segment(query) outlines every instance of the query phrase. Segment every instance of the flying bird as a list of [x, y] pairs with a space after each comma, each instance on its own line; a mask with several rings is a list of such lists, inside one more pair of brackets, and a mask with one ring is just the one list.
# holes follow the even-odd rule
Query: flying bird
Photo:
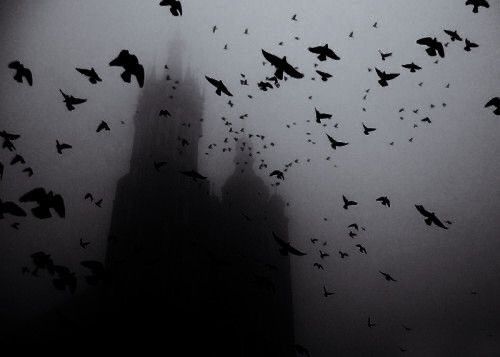
[[9, 63], [8, 67], [12, 69], [16, 70], [16, 72], [13, 78], [19, 83], [23, 83], [23, 78], [25, 78], [30, 87], [33, 83], [32, 73], [31, 70], [27, 68], [22, 64], [18, 61], [17, 60], [10, 63]]
[[487, 0], [467, 0], [465, 4], [467, 6], [472, 5], [473, 7], [473, 13], [478, 13], [479, 6], [480, 7], [482, 7], [489, 8], [489, 4]]
[[397, 73], [391, 73], [387, 74], [385, 71], [381, 71], [377, 68], [375, 68], [376, 72], [380, 79], [378, 81], [379, 84], [383, 87], [389, 86], [388, 85], [387, 81], [392, 80], [399, 76], [401, 74]]
[[342, 259], [344, 259], [344, 258], [349, 256], [349, 254], [341, 251], [339, 251], [339, 254]]
[[416, 43], [420, 45], [427, 46], [426, 51], [428, 55], [433, 57], [437, 55], [438, 53], [441, 58], [445, 58], [445, 55], [443, 46], [444, 45], [440, 42], [435, 38], [428, 37], [424, 37], [416, 41]]
[[348, 227], [348, 228], [352, 228], [356, 230], [357, 232], [359, 229], [359, 227], [357, 223], [352, 223], [354, 224], [350, 224]]
[[409, 69], [411, 73], [413, 73], [417, 71], [422, 69], [421, 67], [412, 62], [412, 63], [402, 65], [403, 68]]
[[367, 254], [367, 251], [365, 247], [360, 244], [356, 244], [356, 248], [357, 246], [359, 250], [361, 253]]
[[390, 207], [390, 201], [387, 196], [381, 196], [376, 199], [376, 201], [381, 202], [382, 205], [385, 206]]
[[162, 0], [159, 5], [162, 6], [170, 6], [170, 11], [173, 16], [182, 16], [182, 5], [180, 1], [176, 0]]
[[324, 269], [323, 265], [322, 265], [318, 263], [314, 263], [313, 266], [314, 267], [315, 267], [319, 270], [324, 270]]
[[480, 46], [479, 45], [470, 41], [467, 39], [465, 39], [465, 45], [464, 50], [468, 52], [470, 52], [472, 48], [476, 48]]
[[372, 132], [376, 131], [376, 128], [372, 128], [368, 127], [363, 123], [362, 122], [363, 130], [364, 135], [368, 135]]
[[332, 137], [330, 135], [326, 134], [330, 142], [331, 146], [335, 151], [337, 147], [340, 147], [348, 145], [348, 143], [346, 142], [341, 142], [336, 140]]
[[325, 259], [324, 258], [329, 256], [329, 254], [320, 250], [319, 249], [320, 257], [321, 259]]
[[286, 242], [279, 237], [273, 232], [272, 233], [273, 237], [275, 241], [279, 244], [280, 248], [279, 249], [280, 254], [284, 256], [288, 256], [290, 254], [297, 256], [303, 256], [307, 254], [305, 253], [304, 253], [291, 246], [289, 242]]
[[357, 202], [355, 201], [348, 200], [343, 194], [342, 198], [344, 203], [343, 208], [346, 210], [351, 206], [357, 205]]
[[106, 122], [102, 120], [100, 124], [98, 126], [96, 130], [96, 132], [101, 132], [102, 130], [109, 131], [110, 131], [110, 127], [109, 126]]
[[494, 97], [488, 101], [485, 105], [484, 108], [493, 107], [495, 108], [493, 112], [496, 115], [500, 115], [500, 97]]
[[368, 322], [367, 324], [369, 328], [375, 327], [377, 325], [376, 323], [372, 323], [371, 320], [371, 319], [372, 318], [368, 317]]
[[76, 67], [76, 71], [77, 71], [88, 78], [89, 82], [93, 84], [97, 84], [97, 82], [101, 82], [102, 80], [98, 75], [93, 67], [91, 69], [77, 68]]
[[392, 52], [387, 53], [383, 53], [383, 52], [379, 50], [379, 53], [381, 56], [382, 61], [385, 61], [386, 58], [392, 56]]
[[444, 32], [451, 37], [450, 38], [450, 39], [452, 42], [457, 41], [462, 41], [462, 38], [458, 35], [457, 31], [447, 30], [445, 28]]
[[62, 218], [66, 217], [65, 216], [65, 208], [64, 201], [61, 195], [52, 193], [53, 191], [47, 191], [43, 188], [39, 187], [32, 190], [23, 195], [19, 200], [21, 202], [36, 202], [37, 206], [31, 209], [31, 211], [35, 217], [40, 219], [44, 219], [52, 217], [50, 209], [54, 209], [57, 214]]
[[131, 76], [134, 75], [140, 87], [143, 88], [145, 76], [144, 72], [144, 68], [139, 62], [138, 58], [125, 49], [120, 52], [118, 56], [109, 63], [109, 67], [110, 66], [122, 67], [124, 70], [121, 75], [124, 82], [129, 83], [131, 82]]
[[196, 171], [195, 170], [192, 170], [188, 171], [180, 171], [180, 173], [188, 177], [192, 178], [195, 182], [199, 179], [200, 180], [204, 180], [208, 177], [206, 177], [200, 174]]
[[421, 122], [424, 122], [430, 124], [432, 123], [431, 119], [428, 117], [424, 117], [426, 118], [421, 119]]
[[323, 286], [323, 296], [326, 297], [331, 296], [329, 295], [333, 295], [336, 293], [332, 292], [330, 292], [325, 288], [327, 287]]
[[321, 76], [321, 80], [325, 82], [330, 78], [332, 77], [332, 75], [326, 72], [320, 71], [321, 70], [316, 70], [317, 73]]
[[340, 56], [339, 58], [336, 53], [328, 47], [328, 43], [323, 46], [309, 47], [308, 50], [312, 53], [317, 54], [320, 61], [326, 61], [328, 57], [329, 58], [335, 60], [340, 60]]
[[332, 118], [332, 114], [324, 113], [319, 112], [315, 107], [316, 124], [317, 123], [321, 123], [321, 120], [326, 119], [330, 119]]
[[262, 49], [262, 53], [266, 60], [270, 62], [276, 69], [274, 74], [278, 79], [282, 80], [285, 73], [291, 77], [298, 79], [303, 78], [304, 75], [296, 70], [293, 66], [289, 64], [285, 56], [281, 59], [273, 54], [269, 53]]
[[439, 227], [444, 229], [448, 229], [437, 217], [434, 212], [430, 212], [425, 209], [422, 205], [415, 205], [416, 208], [419, 213], [425, 217], [424, 221], [425, 221], [426, 224], [430, 226], [433, 223]]
[[205, 76], [205, 77], [209, 83], [211, 83], [216, 89], [216, 94], [220, 96], [222, 92], [228, 96], [232, 96], [232, 95], [223, 83], [222, 80], [217, 80], [207, 76]]
[[160, 109], [159, 116], [167, 117], [170, 117], [171, 115], [171, 114], [168, 110], [164, 109], [162, 109], [161, 111]]
[[390, 274], [382, 272], [383, 271], [379, 271], [380, 275], [381, 273], [387, 281], [392, 281], [396, 282], [397, 280], [394, 279]]
[[62, 154], [62, 151], [67, 149], [71, 149], [72, 147], [71, 145], [64, 143], [60, 143], [57, 139], [56, 141], [56, 149], [58, 154]]
[[22, 172], [26, 172], [28, 174], [28, 178], [29, 177], [33, 176], [33, 169], [30, 167], [28, 167], [24, 169], [23, 168]]
[[88, 100], [87, 99], [77, 98], [70, 95], [65, 94], [60, 88], [59, 90], [61, 94], [62, 94], [64, 99], [63, 102], [65, 103], [66, 107], [69, 111], [72, 111], [76, 108], [73, 106], [78, 105], [84, 103]]
[[84, 249], [86, 249], [89, 244], [90, 246], [90, 242], [86, 242], [82, 240], [84, 239], [80, 238], [79, 243], [80, 247]]
[[284, 180], [284, 173], [282, 171], [278, 170], [275, 170], [271, 172], [269, 176], [272, 177], [272, 176], [276, 176], [277, 179]]
[[15, 203], [11, 201], [2, 201], [0, 198], [0, 219], [3, 219], [5, 214], [8, 214], [19, 217], [24, 217], [27, 215], [25, 211], [18, 205]]
[[19, 154], [16, 154], [13, 158], [10, 163], [10, 165], [14, 165], [18, 163], [25, 164], [26, 164], [24, 157]]

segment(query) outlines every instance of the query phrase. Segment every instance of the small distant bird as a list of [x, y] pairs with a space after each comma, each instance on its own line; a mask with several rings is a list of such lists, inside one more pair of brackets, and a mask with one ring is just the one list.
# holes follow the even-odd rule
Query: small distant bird
[[399, 76], [401, 74], [397, 73], [391, 73], [387, 74], [385, 71], [381, 71], [377, 68], [375, 68], [376, 72], [379, 77], [378, 83], [383, 87], [389, 86], [388, 85], [387, 81], [392, 80]]
[[320, 254], [320, 258], [323, 259], [324, 259], [324, 258], [329, 256], [329, 254], [320, 250], [319, 252]]
[[422, 205], [415, 205], [416, 208], [419, 213], [425, 217], [424, 221], [425, 221], [426, 224], [430, 226], [433, 223], [439, 227], [444, 229], [448, 229], [437, 217], [434, 212], [427, 211]]
[[485, 105], [484, 108], [493, 107], [495, 108], [493, 112], [496, 115], [500, 115], [500, 97], [494, 97], [488, 101]]
[[0, 219], [3, 219], [5, 214], [8, 214], [19, 217], [24, 217], [27, 215], [25, 211], [18, 205], [15, 203], [11, 201], [2, 201], [0, 198]]
[[378, 22], [376, 22], [371, 26], [374, 28], [378, 28]]
[[470, 52], [472, 48], [476, 48], [480, 46], [479, 45], [470, 41], [467, 39], [465, 39], [465, 45], [464, 50], [468, 52]]
[[303, 78], [304, 75], [296, 70], [294, 67], [289, 64], [285, 55], [282, 59], [276, 56], [263, 50], [262, 49], [262, 53], [266, 60], [270, 62], [276, 69], [274, 74], [278, 79], [282, 80], [285, 73], [291, 77], [298, 79]]
[[118, 56], [109, 63], [109, 66], [113, 66], [122, 67], [125, 71], [120, 75], [124, 82], [129, 83], [131, 82], [131, 76], [134, 75], [140, 87], [142, 88], [144, 84], [144, 80], [145, 76], [144, 72], [144, 68], [139, 62], [138, 58], [125, 49], [120, 52]]
[[166, 117], [170, 117], [171, 115], [169, 111], [165, 109], [161, 109], [163, 110], [160, 110], [159, 115], [160, 116]]
[[407, 64], [402, 65], [403, 68], [409, 69], [411, 73], [413, 73], [417, 71], [422, 69], [421, 67], [412, 62], [413, 63]]
[[232, 95], [223, 83], [222, 80], [217, 80], [207, 76], [205, 76], [205, 77], [209, 83], [213, 85], [216, 89], [216, 94], [220, 96], [222, 92], [228, 96], [232, 96]]
[[73, 111], [75, 109], [74, 105], [78, 105], [86, 102], [87, 100], [88, 99], [77, 98], [70, 95], [65, 94], [62, 90], [59, 89], [60, 93], [62, 94], [64, 99], [63, 102], [65, 103], [66, 107], [69, 111]]
[[218, 28], [215, 24], [212, 28], [212, 33], [215, 33]]
[[67, 149], [71, 149], [72, 147], [71, 145], [64, 143], [60, 143], [57, 139], [56, 141], [56, 149], [58, 154], [62, 154], [62, 151]]
[[336, 140], [332, 137], [330, 135], [326, 134], [330, 142], [331, 146], [335, 151], [337, 147], [340, 147], [348, 145], [348, 143], [346, 142], [341, 142]]
[[272, 177], [272, 176], [276, 176], [277, 179], [284, 180], [284, 173], [282, 171], [278, 170], [275, 170], [271, 172], [269, 176]]
[[354, 37], [354, 33], [352, 30], [349, 34], [349, 38], [353, 38]]
[[18, 163], [25, 164], [26, 164], [24, 157], [19, 154], [16, 154], [13, 158], [10, 163], [10, 165], [14, 165]]
[[297, 21], [297, 14], [294, 14], [291, 19], [293, 21]]
[[24, 169], [23, 168], [22, 172], [26, 172], [28, 174], [28, 178], [29, 177], [33, 176], [33, 169], [30, 167], [28, 167]]
[[381, 204], [385, 206], [390, 207], [390, 201], [387, 196], [381, 196], [376, 199], [376, 201], [381, 202]]
[[8, 67], [12, 69], [16, 70], [16, 72], [13, 78], [19, 83], [23, 83], [23, 78], [25, 78], [30, 87], [33, 83], [32, 73], [31, 70], [27, 68], [22, 64], [18, 61], [17, 60], [10, 63], [9, 63]]
[[330, 119], [332, 118], [332, 114], [324, 113], [319, 112], [315, 107], [316, 124], [317, 123], [321, 123], [321, 120], [326, 119]]
[[473, 6], [473, 13], [478, 13], [479, 6], [480, 7], [482, 7], [489, 8], [489, 4], [487, 0], [467, 0], [465, 4], [466, 6], [471, 5]]
[[323, 296], [326, 297], [331, 296], [329, 295], [334, 295], [334, 292], [330, 292], [325, 288], [327, 287], [323, 286]]
[[105, 121], [101, 121], [101, 122], [98, 126], [96, 130], [96, 132], [101, 132], [102, 130], [109, 131], [110, 131], [110, 127], [109, 126]]
[[355, 238], [357, 235], [355, 232], [351, 231], [350, 230], [348, 234], [350, 238]]
[[320, 61], [326, 61], [328, 57], [329, 58], [335, 60], [340, 60], [340, 57], [332, 50], [328, 47], [328, 43], [323, 46], [309, 47], [308, 50], [312, 53], [317, 54]]
[[412, 331], [412, 328], [408, 327], [409, 326], [402, 325], [402, 327], [403, 327], [405, 331], [409, 332]]
[[21, 202], [36, 202], [37, 206], [31, 209], [31, 211], [35, 217], [40, 219], [44, 219], [52, 217], [50, 209], [53, 209], [61, 218], [65, 218], [65, 208], [64, 201], [61, 195], [56, 194], [52, 191], [47, 191], [43, 188], [39, 187], [32, 190], [23, 195], [19, 200]]
[[399, 350], [404, 353], [405, 352], [409, 351], [408, 350], [400, 346], [398, 346]]
[[35, 268], [32, 272], [32, 276], [37, 276], [38, 270], [47, 270], [51, 276], [52, 275], [53, 275], [55, 271], [54, 270], [54, 266], [53, 261], [50, 255], [42, 251], [41, 251], [34, 253], [30, 256], [35, 266]]
[[180, 171], [180, 173], [188, 177], [192, 178], [195, 182], [199, 179], [200, 180], [204, 180], [208, 178], [195, 171], [196, 170], [191, 170], [189, 171]]
[[95, 202], [95, 205], [100, 208], [102, 207], [103, 198], [102, 200], [102, 198], [98, 200]]
[[341, 251], [339, 251], [339, 254], [342, 259], [344, 259], [344, 258], [349, 256], [349, 254]]
[[231, 107], [235, 106], [234, 105], [230, 99], [227, 104]]
[[376, 323], [372, 323], [371, 320], [371, 319], [372, 318], [368, 317], [368, 322], [367, 324], [369, 328], [375, 327], [377, 325]]
[[182, 5], [180, 1], [176, 0], [162, 0], [159, 5], [162, 6], [170, 6], [170, 11], [173, 16], [182, 16]]
[[357, 202], [355, 201], [348, 200], [343, 194], [342, 198], [344, 203], [343, 208], [346, 210], [351, 206], [357, 205]]
[[314, 267], [315, 267], [319, 270], [324, 270], [324, 269], [323, 265], [322, 265], [318, 263], [314, 263], [313, 266]]
[[280, 246], [279, 251], [281, 255], [286, 256], [290, 254], [298, 256], [303, 256], [307, 254], [305, 253], [304, 253], [291, 246], [289, 242], [286, 242], [279, 237], [273, 232], [272, 233], [274, 239], [279, 245]]
[[365, 247], [360, 244], [356, 244], [356, 248], [357, 246], [359, 250], [361, 253], [367, 254], [367, 251]]
[[90, 242], [86, 242], [82, 240], [84, 239], [80, 238], [79, 243], [80, 247], [84, 249], [86, 249], [87, 246], [90, 245]]
[[161, 162], [154, 161], [154, 166], [155, 170], [159, 172], [161, 168], [162, 167], [167, 165], [167, 162], [163, 161], [159, 161]]
[[321, 80], [325, 82], [330, 78], [332, 77], [332, 75], [326, 72], [320, 71], [321, 70], [316, 70], [317, 73], [321, 76]]
[[450, 38], [450, 39], [452, 42], [457, 41], [462, 41], [462, 38], [458, 35], [457, 31], [446, 30], [445, 28], [444, 32], [451, 37]]
[[90, 193], [86, 193], [84, 197], [84, 201], [85, 200], [89, 199], [92, 203], [93, 201], [93, 195]]
[[444, 45], [440, 42], [435, 38], [428, 37], [424, 37], [416, 41], [416, 43], [425, 46], [427, 46], [426, 51], [428, 55], [433, 57], [437, 55], [438, 53], [441, 58], [445, 58], [445, 55], [443, 46]]
[[76, 71], [77, 71], [88, 78], [89, 82], [93, 84], [97, 84], [97, 82], [101, 82], [102, 80], [98, 75], [93, 67], [91, 69], [77, 68], [76, 67]]
[[372, 132], [376, 131], [376, 128], [372, 128], [368, 127], [363, 123], [362, 122], [363, 130], [364, 135], [368, 135]]
[[348, 228], [352, 228], [356, 230], [357, 232], [359, 229], [359, 227], [357, 223], [352, 223], [354, 224], [350, 224], [348, 227]]
[[244, 31], [244, 34], [247, 35], [249, 34], [248, 28], [247, 27]]
[[311, 238], [310, 240], [314, 245], [317, 241], [318, 243], [318, 239], [315, 238]]
[[432, 121], [431, 121], [429, 117], [424, 117], [426, 118], [421, 119], [421, 122], [425, 122], [426, 123], [431, 124]]
[[382, 61], [385, 61], [386, 58], [392, 56], [392, 52], [387, 53], [383, 53], [383, 52], [379, 50], [379, 53], [381, 56]]
[[258, 83], [258, 85], [259, 89], [263, 91], [267, 91], [269, 89], [273, 89], [273, 85], [272, 84], [267, 82], [262, 81]]
[[379, 271], [380, 275], [381, 273], [387, 281], [392, 281], [396, 282], [397, 280], [394, 279], [390, 274], [382, 272], [383, 271]]

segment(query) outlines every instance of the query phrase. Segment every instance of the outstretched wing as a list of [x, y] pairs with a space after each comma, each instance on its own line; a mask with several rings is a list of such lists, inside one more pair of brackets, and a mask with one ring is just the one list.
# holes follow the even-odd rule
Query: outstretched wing
[[39, 187], [32, 190], [23, 195], [19, 200], [21, 202], [38, 202], [45, 198], [47, 194], [44, 188]]
[[221, 84], [220, 88], [222, 92], [228, 96], [233, 96], [229, 91], [226, 86], [222, 83]]
[[64, 201], [61, 195], [57, 194], [53, 197], [52, 203], [52, 207], [61, 218], [64, 218], [65, 216], [65, 206]]
[[495, 97], [491, 99], [485, 104], [485, 108], [488, 107], [493, 106], [497, 107], [500, 106], [500, 97]]
[[33, 82], [33, 79], [31, 70], [27, 69], [25, 69], [24, 73], [23, 73], [29, 85], [32, 86]]
[[322, 54], [324, 50], [324, 47], [322, 46], [317, 46], [315, 47], [309, 47], [308, 50], [313, 53], [318, 54]]
[[281, 62], [281, 59], [278, 57], [270, 53], [269, 53], [262, 49], [263, 56], [265, 57], [267, 61], [269, 61], [272, 65], [276, 67], [280, 66]]
[[23, 209], [13, 202], [9, 201], [1, 203], [2, 209], [4, 213], [8, 213], [15, 216], [22, 217], [26, 216], [27, 215], [25, 211]]
[[135, 74], [137, 81], [140, 87], [141, 88], [142, 88], [144, 84], [145, 76], [144, 67], [140, 64], [137, 65], [134, 75]]
[[205, 77], [209, 83], [210, 83], [217, 88], [218, 88], [219, 84], [219, 81], [213, 78], [206, 76]]
[[77, 71], [83, 75], [88, 76], [88, 77], [92, 76], [92, 71], [87, 69], [81, 68], [75, 68]]
[[415, 205], [415, 206], [419, 213], [423, 215], [425, 217], [429, 217], [431, 216], [430, 212], [425, 209], [422, 205]]
[[291, 77], [298, 79], [303, 78], [304, 76], [303, 74], [299, 72], [292, 66], [288, 63], [285, 63], [283, 66], [283, 70]]
[[87, 99], [79, 98], [78, 98], [71, 96], [71, 100], [72, 104], [76, 105], [84, 103], [88, 100]]
[[401, 74], [397, 73], [390, 73], [385, 75], [385, 80], [391, 80], [399, 76]]
[[425, 37], [416, 41], [417, 44], [423, 45], [431, 47], [434, 47], [434, 40], [430, 37]]

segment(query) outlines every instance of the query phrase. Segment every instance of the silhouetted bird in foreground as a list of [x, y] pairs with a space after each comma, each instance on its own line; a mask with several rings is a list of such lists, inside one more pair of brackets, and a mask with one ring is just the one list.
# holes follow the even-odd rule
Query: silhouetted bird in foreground
[[188, 171], [180, 171], [180, 173], [188, 177], [192, 178], [195, 182], [199, 179], [200, 180], [204, 180], [208, 177], [206, 177], [200, 174], [196, 171], [195, 170], [192, 170]]
[[357, 202], [355, 201], [348, 200], [343, 194], [342, 198], [344, 203], [343, 208], [346, 210], [351, 206], [357, 205]]
[[216, 89], [216, 94], [220, 96], [221, 96], [222, 93], [226, 94], [228, 96], [232, 96], [232, 95], [223, 83], [222, 80], [217, 80], [207, 76], [205, 76], [205, 77], [209, 83], [211, 83]]
[[23, 217], [27, 215], [25, 211], [19, 206], [15, 203], [10, 201], [2, 201], [0, 198], [0, 219], [3, 219], [5, 214], [8, 214], [19, 217]]
[[173, 16], [182, 16], [182, 5], [180, 1], [176, 0], [162, 0], [159, 5], [162, 6], [170, 6], [170, 12], [171, 12]]
[[327, 287], [323, 286], [323, 296], [326, 297], [331, 296], [329, 295], [334, 295], [334, 292], [330, 292], [325, 288]]
[[57, 139], [56, 142], [56, 149], [58, 153], [58, 154], [62, 154], [62, 151], [67, 149], [71, 149], [72, 147], [71, 145], [64, 143], [60, 143]]
[[413, 63], [407, 64], [402, 65], [402, 67], [411, 70], [409, 71], [413, 73], [416, 72], [417, 70], [421, 70], [421, 67], [412, 62]]
[[24, 77], [31, 87], [33, 83], [32, 72], [22, 64], [18, 61], [14, 61], [10, 63], [9, 63], [8, 67], [12, 69], [16, 70], [16, 72], [13, 78], [19, 83], [23, 83], [23, 79]]
[[457, 41], [462, 41], [462, 38], [458, 35], [457, 31], [446, 30], [445, 28], [444, 32], [451, 37], [450, 38], [450, 39], [452, 42]]
[[441, 58], [445, 57], [444, 49], [442, 43], [440, 42], [435, 38], [428, 37], [424, 37], [416, 41], [416, 43], [425, 46], [427, 46], [426, 51], [429, 56], [436, 56], [438, 53]]
[[326, 72], [320, 71], [321, 70], [316, 70], [317, 73], [321, 76], [321, 80], [325, 82], [330, 78], [332, 77], [332, 75]]
[[288, 62], [285, 55], [282, 59], [270, 53], [269, 53], [262, 49], [263, 56], [277, 69], [274, 74], [278, 79], [283, 80], [283, 74], [285, 73], [291, 77], [298, 79], [303, 78], [303, 74], [299, 72], [292, 66]]
[[390, 201], [387, 196], [381, 196], [376, 199], [376, 201], [381, 202], [381, 204], [385, 206], [390, 207]]
[[409, 327], [405, 325], [402, 325], [402, 327], [403, 327], [405, 331], [409, 332], [412, 331], [412, 328]]
[[70, 95], [65, 94], [62, 90], [59, 89], [60, 93], [62, 94], [64, 98], [63, 102], [65, 103], [66, 107], [69, 111], [72, 111], [76, 108], [73, 106], [78, 105], [84, 103], [88, 100], [87, 99], [77, 98]]
[[326, 119], [331, 119], [332, 117], [332, 115], [327, 113], [322, 113], [320, 112], [315, 108], [316, 123], [321, 123], [321, 120]]
[[487, 102], [484, 107], [486, 108], [490, 107], [494, 107], [495, 108], [493, 112], [496, 115], [500, 115], [500, 97], [494, 97]]
[[387, 281], [392, 281], [396, 282], [398, 280], [396, 280], [389, 274], [385, 273], [381, 271], [379, 271], [380, 275], [381, 273]]
[[127, 50], [121, 50], [118, 56], [109, 63], [109, 66], [113, 66], [122, 67], [124, 70], [121, 75], [121, 78], [127, 83], [131, 83], [131, 76], [134, 75], [140, 87], [142, 88], [144, 84], [144, 80], [145, 76], [144, 71], [144, 67], [139, 63], [138, 58]]
[[90, 69], [76, 68], [77, 71], [83, 75], [87, 77], [90, 83], [95, 84], [98, 82], [101, 82], [102, 80], [98, 75], [93, 67]]
[[62, 218], [66, 217], [65, 216], [65, 208], [64, 201], [61, 195], [55, 194], [51, 191], [47, 192], [44, 188], [36, 188], [24, 194], [20, 199], [20, 202], [35, 202], [39, 205], [31, 209], [31, 211], [36, 218], [43, 219], [52, 217], [50, 209], [54, 209], [57, 214]]
[[363, 131], [364, 135], [368, 135], [372, 132], [376, 131], [376, 128], [372, 128], [368, 127], [363, 123], [362, 122]]
[[298, 256], [303, 256], [307, 254], [305, 253], [304, 253], [291, 246], [289, 242], [286, 242], [280, 238], [273, 232], [272, 233], [273, 237], [275, 241], [279, 244], [280, 248], [279, 249], [280, 254], [284, 256], [288, 256], [290, 254]]
[[473, 13], [478, 13], [479, 6], [480, 7], [482, 7], [489, 8], [489, 4], [488, 1], [484, 0], [467, 0], [465, 4], [466, 6], [471, 5], [473, 6]]
[[332, 137], [330, 135], [326, 134], [330, 142], [331, 146], [335, 151], [337, 147], [340, 147], [348, 145], [348, 143], [346, 142], [341, 142], [336, 140]]
[[468, 52], [470, 52], [472, 48], [476, 48], [480, 46], [479, 45], [470, 41], [467, 39], [465, 39], [465, 45], [464, 50]]
[[282, 171], [278, 170], [276, 170], [272, 171], [269, 175], [270, 177], [275, 176], [276, 176], [277, 179], [284, 180], [284, 175]]
[[448, 229], [437, 217], [434, 212], [430, 212], [425, 209], [422, 205], [415, 205], [416, 208], [418, 212], [424, 216], [425, 218], [424, 220], [426, 224], [430, 226], [433, 223], [439, 227], [443, 228], [444, 229]]
[[328, 47], [328, 43], [323, 46], [309, 47], [308, 50], [312, 53], [317, 54], [320, 61], [326, 61], [328, 57], [329, 58], [335, 60], [340, 60], [340, 56], [339, 58], [336, 53]]
[[267, 82], [261, 81], [262, 82], [258, 82], [258, 86], [260, 90], [265, 91], [267, 91], [269, 89], [273, 89], [273, 88], [272, 84], [271, 84]]
[[377, 68], [375, 68], [376, 72], [379, 77], [378, 83], [383, 87], [389, 86], [388, 85], [387, 81], [392, 80], [399, 76], [401, 74], [397, 73], [391, 73], [387, 74], [385, 71], [381, 71]]

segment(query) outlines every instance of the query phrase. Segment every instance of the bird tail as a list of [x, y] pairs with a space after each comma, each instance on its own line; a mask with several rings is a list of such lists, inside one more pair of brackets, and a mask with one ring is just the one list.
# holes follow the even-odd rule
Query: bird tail
[[217, 88], [216, 92], [217, 96], [218, 94], [220, 97], [222, 92], [220, 88]]
[[125, 71], [121, 74], [121, 78], [127, 83], [130, 83], [131, 81], [131, 73], [129, 71]]
[[325, 61], [327, 59], [326, 56], [327, 55], [321, 54], [318, 56], [318, 59], [321, 61]]
[[424, 220], [427, 225], [430, 226], [432, 223], [432, 219], [431, 218], [427, 218]]

